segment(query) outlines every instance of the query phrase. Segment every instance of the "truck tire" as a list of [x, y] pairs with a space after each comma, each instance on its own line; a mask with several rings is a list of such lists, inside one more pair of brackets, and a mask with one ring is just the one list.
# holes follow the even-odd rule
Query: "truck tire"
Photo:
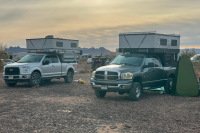
[[173, 83], [174, 79], [170, 77], [167, 81], [164, 87], [164, 89], [167, 94], [174, 94], [175, 92], [173, 84], [175, 83]]
[[31, 76], [29, 84], [32, 88], [34, 86], [38, 87], [40, 85], [41, 81], [41, 76], [40, 72], [36, 71], [34, 71], [31, 75]]
[[129, 96], [130, 100], [135, 101], [139, 100], [140, 96], [141, 98], [142, 92], [142, 86], [140, 82], [133, 82], [133, 83], [132, 87], [129, 92]]
[[99, 90], [95, 90], [95, 94], [97, 98], [104, 98], [106, 94], [106, 91]]
[[74, 72], [71, 70], [70, 69], [67, 73], [67, 74], [64, 78], [65, 83], [72, 83], [73, 82]]
[[6, 82], [6, 84], [8, 87], [12, 87], [16, 86], [17, 82]]

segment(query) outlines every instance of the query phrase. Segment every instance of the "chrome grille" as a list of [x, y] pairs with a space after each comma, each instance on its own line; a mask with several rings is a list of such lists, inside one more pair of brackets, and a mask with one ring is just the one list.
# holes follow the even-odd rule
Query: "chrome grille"
[[107, 75], [107, 79], [110, 80], [117, 80], [118, 78], [118, 73], [116, 72], [110, 72], [108, 71]]
[[100, 79], [101, 80], [105, 79], [105, 72], [103, 71], [97, 71], [95, 74], [95, 79]]
[[118, 73], [117, 72], [107, 71], [97, 71], [95, 74], [95, 79], [100, 80], [118, 80]]
[[9, 68], [5, 68], [5, 75], [19, 75], [20, 73], [20, 71], [18, 67], [7, 67]]

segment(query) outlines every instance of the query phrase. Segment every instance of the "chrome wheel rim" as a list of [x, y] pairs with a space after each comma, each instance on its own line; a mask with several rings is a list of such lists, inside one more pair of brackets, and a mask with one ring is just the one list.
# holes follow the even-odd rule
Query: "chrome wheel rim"
[[139, 86], [137, 87], [136, 88], [136, 97], [139, 98], [141, 94], [141, 91]]
[[39, 85], [40, 81], [40, 74], [38, 73], [33, 73], [31, 77], [32, 83], [34, 85]]

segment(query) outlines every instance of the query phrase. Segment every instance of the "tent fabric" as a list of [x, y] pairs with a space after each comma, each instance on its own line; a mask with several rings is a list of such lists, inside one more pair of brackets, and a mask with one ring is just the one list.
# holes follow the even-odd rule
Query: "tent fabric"
[[181, 57], [178, 63], [178, 65], [176, 71], [176, 94], [182, 96], [198, 96], [199, 90], [199, 86], [197, 80], [192, 63], [189, 57], [185, 55]]

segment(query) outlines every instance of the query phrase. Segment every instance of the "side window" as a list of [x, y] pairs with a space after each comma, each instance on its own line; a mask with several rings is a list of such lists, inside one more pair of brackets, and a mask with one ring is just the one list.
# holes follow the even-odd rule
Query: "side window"
[[58, 63], [59, 61], [57, 56], [51, 56], [51, 63]]
[[155, 66], [154, 62], [152, 58], [147, 58], [145, 61], [145, 66], [151, 68], [149, 67], [154, 67]]
[[155, 66], [156, 67], [162, 67], [161, 63], [156, 59], [153, 59]]
[[46, 56], [44, 60], [43, 61], [43, 62], [48, 61], [49, 61], [50, 64], [51, 62], [50, 56]]
[[46, 56], [44, 60], [45, 62], [47, 60], [51, 63], [58, 63], [59, 61], [57, 56], [53, 56], [49, 55], [51, 56]]
[[145, 61], [145, 66], [150, 67], [162, 67], [161, 63], [156, 59], [154, 58], [147, 58]]

